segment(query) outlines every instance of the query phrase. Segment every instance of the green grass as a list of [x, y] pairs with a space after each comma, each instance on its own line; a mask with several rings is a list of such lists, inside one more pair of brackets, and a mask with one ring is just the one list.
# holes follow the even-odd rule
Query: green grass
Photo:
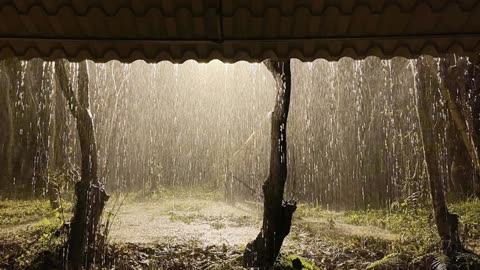
[[393, 269], [404, 269], [406, 265], [405, 266], [405, 261], [407, 260], [402, 254], [398, 253], [392, 253], [379, 260], [376, 261], [368, 265], [366, 269], [369, 270], [375, 270], [386, 269], [384, 270]]
[[274, 268], [279, 270], [282, 269], [298, 269], [293, 266], [301, 267], [302, 270], [321, 270], [311, 262], [308, 260], [300, 256], [291, 254], [293, 255], [283, 256], [282, 256], [277, 260], [276, 265]]
[[[0, 226], [7, 226], [23, 224], [38, 221], [44, 218], [51, 218], [56, 216], [61, 215], [61, 209], [53, 209], [47, 199], [38, 199], [34, 200], [6, 200], [0, 201]], [[70, 211], [72, 207], [72, 203], [64, 201], [62, 201], [63, 211], [66, 219], [71, 216]]]
[[302, 203], [297, 205], [297, 208], [294, 214], [295, 218], [334, 218], [339, 215], [337, 214], [340, 212], [337, 212], [325, 210], [320, 207], [314, 207], [307, 204]]
[[[33, 266], [41, 261], [45, 254], [49, 252], [53, 253], [59, 249], [63, 244], [66, 231], [59, 230], [64, 223], [64, 218], [67, 219], [71, 216], [70, 211], [63, 216], [58, 209], [52, 209], [48, 200], [44, 199], [40, 200], [8, 200], [0, 201], [0, 225], [8, 227], [23, 224], [29, 224], [29, 226], [0, 235], [1, 240], [8, 244], [3, 251], [0, 251], [0, 263], [9, 263], [15, 269], [24, 269]], [[63, 204], [70, 208], [71, 204], [64, 203]]]
[[478, 227], [480, 226], [480, 199], [470, 199], [466, 201], [461, 202], [450, 205], [450, 211], [460, 216], [460, 223], [465, 224], [472, 226], [477, 227], [477, 235], [480, 239], [480, 232]]
[[0, 202], [0, 225], [17, 225], [39, 220], [45, 217], [50, 217], [54, 215], [54, 210], [52, 209], [48, 200], [5, 200]]
[[[416, 255], [424, 254], [433, 251], [438, 244], [439, 240], [432, 214], [432, 210], [428, 208], [414, 209], [403, 207], [402, 209], [392, 212], [384, 210], [351, 211], [345, 213], [345, 222], [356, 225], [371, 225], [386, 229], [394, 233], [398, 233], [401, 237], [396, 244], [399, 252], [407, 252]], [[476, 199], [463, 201], [449, 205], [450, 212], [458, 214], [460, 218], [460, 235], [466, 238], [466, 243], [473, 239], [472, 243], [476, 243], [480, 242], [479, 224], [480, 220], [480, 200]]]
[[[22, 269], [35, 268], [35, 265], [45, 259], [45, 254], [52, 254], [62, 248], [66, 238], [65, 232], [61, 230], [63, 223], [62, 219], [58, 216], [50, 218], [49, 219], [45, 218], [37, 225], [28, 231], [30, 239], [22, 244], [22, 248], [23, 252], [16, 258], [15, 263], [16, 269]], [[51, 257], [55, 259], [55, 256]]]
[[[167, 200], [175, 198], [185, 198], [206, 200], [210, 200], [215, 201], [224, 200], [224, 195], [222, 191], [217, 189], [203, 186], [193, 186], [168, 188], [163, 186], [158, 186], [156, 189], [143, 191], [130, 192], [128, 196], [129, 198], [128, 200], [132, 202], [147, 202], [163, 200]], [[115, 193], [113, 196], [117, 196]]]

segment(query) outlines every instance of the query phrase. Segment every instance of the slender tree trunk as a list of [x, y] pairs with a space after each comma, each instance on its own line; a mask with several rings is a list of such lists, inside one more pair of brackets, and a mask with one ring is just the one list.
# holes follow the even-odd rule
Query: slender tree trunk
[[[475, 119], [479, 117], [473, 111], [473, 116], [465, 112], [461, 105], [467, 103], [466, 96], [470, 95], [475, 96], [479, 94], [479, 84], [475, 82], [475, 64], [469, 62], [464, 58], [459, 58], [454, 55], [449, 55], [441, 60], [440, 70], [443, 80], [440, 89], [443, 96], [447, 104], [451, 117], [473, 166], [476, 172], [478, 181], [480, 174], [480, 136], [475, 128]], [[464, 183], [467, 179], [453, 179]]]
[[435, 220], [438, 232], [442, 242], [442, 246], [443, 250], [447, 255], [453, 252], [463, 250], [458, 231], [458, 216], [454, 214], [449, 213], [446, 201], [444, 186], [438, 161], [439, 155], [438, 151], [437, 134], [433, 117], [435, 113], [433, 107], [435, 103], [434, 98], [435, 92], [441, 87], [437, 75], [437, 70], [433, 68], [436, 65], [434, 59], [430, 57], [423, 57], [418, 59], [417, 66], [418, 71], [417, 84], [417, 109], [424, 151], [424, 155], [427, 169]]
[[9, 60], [5, 60], [1, 62], [0, 77], [0, 99], [0, 105], [2, 105], [0, 109], [0, 125], [1, 129], [0, 134], [0, 184], [2, 191], [9, 195], [13, 173], [13, 149], [15, 140], [14, 131], [14, 117], [12, 108], [11, 97], [12, 93], [14, 90], [13, 79], [15, 75]]
[[48, 153], [49, 149], [49, 128], [51, 117], [51, 109], [50, 111], [52, 87], [53, 63], [44, 63], [43, 61], [39, 61], [37, 70], [34, 75], [36, 77], [32, 86], [32, 94], [36, 96], [36, 107], [35, 105], [36, 113], [36, 125], [35, 132], [36, 138], [34, 162], [35, 171], [35, 179], [36, 183], [34, 192], [36, 197], [44, 196], [48, 188], [48, 171], [49, 157]]
[[[480, 156], [480, 151], [478, 148], [480, 148], [480, 93], [480, 59], [470, 59], [471, 62], [467, 69], [467, 89], [469, 89], [469, 93], [473, 97], [471, 105], [472, 107], [472, 132], [477, 133], [475, 144], [477, 146], [477, 156]], [[478, 197], [480, 197], [480, 171], [476, 176], [474, 183], [474, 193]]]
[[265, 269], [272, 267], [280, 251], [284, 238], [289, 234], [290, 230], [293, 213], [296, 209], [296, 201], [284, 202], [283, 197], [284, 189], [287, 178], [287, 154], [286, 131], [291, 89], [291, 78], [290, 61], [280, 62], [268, 60], [263, 62], [270, 71], [275, 79], [277, 91], [276, 99], [272, 115], [271, 134], [270, 170], [269, 175], [263, 185], [264, 205], [263, 224], [261, 230], [256, 239], [247, 245], [244, 255], [244, 266]]
[[94, 131], [93, 120], [89, 109], [88, 82], [88, 72], [86, 62], [79, 63], [78, 80], [78, 101], [71, 85], [68, 80], [67, 70], [65, 61], [56, 61], [56, 74], [58, 78], [59, 85], [67, 101], [70, 111], [77, 121], [77, 129], [79, 136], [81, 152], [81, 181], [77, 182], [75, 186], [75, 192], [77, 199], [71, 225], [69, 241], [69, 266], [74, 270], [83, 268], [88, 269], [93, 260], [95, 249], [95, 244], [101, 215], [108, 197], [97, 176], [97, 152]]

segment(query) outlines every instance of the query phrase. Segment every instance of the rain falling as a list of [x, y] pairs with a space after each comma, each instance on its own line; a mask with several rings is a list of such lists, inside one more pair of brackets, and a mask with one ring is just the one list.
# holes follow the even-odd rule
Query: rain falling
[[0, 269], [243, 269], [247, 267], [283, 269], [480, 269], [480, 160], [480, 105], [479, 94], [480, 66], [471, 59], [451, 55], [444, 58], [421, 57], [417, 59], [394, 58], [386, 61], [373, 56], [360, 61], [346, 58], [336, 61], [316, 60], [312, 62], [268, 60], [262, 63], [238, 62], [231, 64], [215, 60], [205, 64], [190, 60], [182, 64], [109, 61], [105, 63], [7, 59], [0, 62]]

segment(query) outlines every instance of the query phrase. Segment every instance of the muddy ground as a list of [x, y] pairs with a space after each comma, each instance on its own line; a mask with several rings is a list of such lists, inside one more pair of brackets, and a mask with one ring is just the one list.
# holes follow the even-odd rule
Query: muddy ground
[[[261, 209], [257, 206], [245, 203], [228, 204], [220, 200], [212, 200], [193, 198], [174, 198], [164, 200], [146, 201], [126, 201], [118, 209], [118, 204], [113, 201], [107, 207], [106, 216], [111, 224], [108, 238], [109, 244], [99, 262], [103, 269], [242, 269], [242, 254], [246, 244], [257, 236], [261, 226]], [[371, 226], [357, 226], [345, 223], [343, 212], [306, 212], [299, 208], [295, 214], [290, 235], [286, 238], [282, 252], [283, 257], [295, 255], [301, 256], [322, 269], [364, 269], [372, 262], [382, 258], [390, 252], [390, 242], [399, 236], [385, 230]], [[40, 221], [35, 221], [24, 224], [4, 227], [0, 232], [0, 238], [11, 246], [20, 241], [29, 241], [21, 236]]]
[[[118, 249], [116, 252], [127, 258], [124, 251], [135, 249], [141, 254], [153, 254], [149, 262], [148, 255], [143, 255], [144, 268], [160, 261], [168, 262], [161, 267], [168, 268], [215, 269], [215, 265], [225, 269], [234, 269], [241, 265], [241, 256], [245, 244], [255, 238], [261, 228], [261, 209], [253, 207], [249, 204], [227, 204], [223, 201], [176, 198], [168, 201], [128, 203], [121, 208], [116, 217], [110, 233], [110, 239]], [[342, 212], [324, 212], [320, 215], [306, 216], [299, 212], [294, 219], [291, 232], [284, 243], [282, 251], [283, 256], [294, 254], [302, 256], [323, 269], [363, 269], [373, 261], [383, 258], [390, 242], [399, 236], [374, 226], [357, 226], [345, 223]], [[168, 266], [169, 259], [175, 253], [180, 254], [189, 265], [182, 267], [181, 260]], [[372, 250], [367, 249], [371, 243]]]

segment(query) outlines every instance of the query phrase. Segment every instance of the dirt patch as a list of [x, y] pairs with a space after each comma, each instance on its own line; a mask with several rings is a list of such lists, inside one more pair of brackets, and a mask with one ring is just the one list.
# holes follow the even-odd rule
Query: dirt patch
[[170, 201], [142, 203], [130, 203], [122, 207], [112, 227], [110, 236], [114, 242], [135, 243], [167, 243], [186, 244], [194, 242], [207, 246], [212, 245], [242, 245], [254, 238], [260, 229], [260, 219], [258, 213], [241, 206], [234, 206], [218, 201], [176, 199]]

